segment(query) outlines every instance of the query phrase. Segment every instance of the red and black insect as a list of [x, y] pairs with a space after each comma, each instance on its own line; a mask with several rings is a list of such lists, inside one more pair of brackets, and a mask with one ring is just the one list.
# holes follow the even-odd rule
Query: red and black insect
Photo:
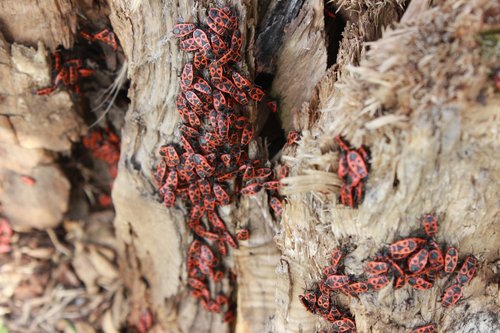
[[231, 37], [231, 49], [235, 54], [239, 54], [243, 43], [241, 33], [237, 28], [233, 33]]
[[371, 289], [378, 290], [383, 288], [388, 285], [390, 281], [388, 277], [385, 275], [378, 275], [376, 276], [372, 276], [368, 278], [367, 282]]
[[223, 77], [223, 73], [224, 71], [222, 66], [221, 66], [216, 62], [212, 62], [209, 66], [209, 72], [212, 80], [216, 80], [221, 78]]
[[436, 235], [438, 231], [438, 221], [436, 217], [434, 215], [430, 214], [425, 214], [422, 219], [423, 227], [426, 234], [430, 237], [432, 237]]
[[216, 212], [210, 211], [206, 213], [208, 214], [207, 215], [208, 219], [212, 227], [218, 232], [223, 231], [227, 231], [226, 225], [225, 225], [224, 221], [220, 218]]
[[184, 37], [192, 33], [195, 29], [196, 28], [194, 24], [190, 23], [180, 23], [175, 25], [172, 31], [175, 37], [180, 38], [180, 37]]
[[444, 266], [444, 271], [447, 273], [452, 273], [455, 269], [458, 263], [458, 252], [456, 248], [452, 247], [447, 249], [447, 253], [446, 251]]
[[323, 316], [324, 318], [333, 323], [334, 322], [340, 318], [342, 317], [341, 313], [338, 308], [337, 308], [332, 304], [328, 313]]
[[429, 261], [428, 259], [431, 268], [440, 270], [444, 265], [444, 257], [440, 247], [435, 241], [431, 240], [429, 242]]
[[191, 202], [196, 205], [197, 204], [200, 202], [201, 198], [201, 192], [197, 183], [190, 183], [188, 189], [188, 194]]
[[212, 192], [210, 184], [207, 179], [200, 179], [198, 182], [198, 186], [200, 190], [200, 195], [203, 197], [210, 197]]
[[315, 304], [316, 302], [313, 303], [308, 301], [303, 295], [299, 295], [299, 300], [306, 309], [308, 311], [312, 313], [316, 313]]
[[186, 63], [184, 67], [182, 72], [181, 75], [180, 85], [182, 90], [186, 90], [190, 89], [193, 81], [194, 76], [193, 65], [189, 63]]
[[255, 87], [255, 86], [249, 90], [248, 93], [251, 99], [258, 102], [261, 101], [265, 94], [263, 90], [258, 87]]
[[212, 83], [216, 88], [222, 92], [227, 93], [233, 96], [236, 92], [236, 88], [232, 82], [224, 76], [220, 76], [212, 79]]
[[428, 281], [421, 277], [417, 276], [418, 277], [412, 277], [408, 279], [408, 282], [414, 289], [419, 290], [425, 290], [429, 289], [433, 287], [433, 283]]
[[248, 185], [241, 189], [240, 193], [243, 195], [247, 195], [249, 196], [256, 195], [262, 188], [261, 184], [257, 183], [253, 183], [249, 185]]
[[423, 248], [417, 252], [408, 259], [408, 268], [410, 273], [418, 273], [422, 271], [425, 267], [427, 263], [429, 257], [429, 253], [427, 249]]
[[174, 205], [175, 199], [175, 194], [172, 190], [168, 189], [166, 189], [163, 198], [163, 200], [166, 207], [171, 207]]
[[340, 194], [340, 200], [341, 204], [346, 205], [344, 206], [354, 207], [354, 201], [352, 188], [346, 185], [347, 184], [342, 184]]
[[350, 330], [355, 330], [356, 328], [355, 324], [351, 319], [344, 317], [344, 318], [337, 320], [333, 322], [333, 329], [335, 329], [339, 332], [346, 332]]
[[318, 298], [317, 300], [317, 304], [319, 308], [321, 308], [322, 311], [327, 310], [329, 310], [331, 304], [330, 299], [329, 293], [321, 293]]
[[345, 155], [346, 154], [341, 154], [339, 158], [338, 165], [337, 174], [340, 179], [343, 179], [348, 175], [349, 169]]
[[222, 186], [216, 183], [214, 183], [213, 186], [213, 191], [216, 198], [220, 205], [226, 205], [230, 204], [231, 200], [229, 196]]
[[269, 204], [271, 208], [274, 212], [276, 216], [280, 217], [282, 215], [283, 211], [283, 206], [281, 202], [277, 197], [273, 196], [272, 196], [269, 201]]
[[378, 275], [386, 273], [389, 269], [389, 265], [385, 262], [377, 261], [371, 261], [366, 264], [365, 269], [366, 272], [373, 275]]
[[161, 187], [163, 183], [166, 173], [167, 169], [167, 165], [165, 161], [163, 160], [158, 163], [156, 171], [153, 175], [153, 177], [157, 185]]
[[192, 206], [190, 213], [190, 221], [197, 221], [201, 219], [205, 212], [205, 208], [200, 201], [199, 203]]
[[250, 235], [249, 230], [247, 229], [239, 229], [236, 234], [236, 238], [241, 241], [248, 240]]
[[367, 283], [363, 282], [356, 282], [348, 285], [349, 291], [349, 293], [353, 294], [357, 294], [366, 293], [369, 289], [369, 287]]
[[220, 9], [216, 8], [211, 8], [208, 10], [208, 14], [210, 18], [217, 26], [225, 28], [231, 28], [231, 25], [229, 16]]
[[226, 99], [222, 93], [218, 90], [214, 90], [213, 93], [213, 103], [215, 110], [219, 112], [223, 112], [226, 109], [227, 105]]
[[218, 57], [228, 50], [228, 48], [226, 44], [222, 38], [219, 35], [215, 34], [211, 34], [210, 39], [212, 47], [213, 52], [216, 57]]
[[324, 281], [325, 285], [329, 287], [331, 289], [338, 289], [348, 284], [349, 282], [349, 277], [346, 275], [330, 275], [329, 277], [328, 275]]
[[207, 55], [212, 52], [210, 42], [206, 34], [203, 30], [199, 29], [197, 29], [193, 31], [193, 38], [195, 43], [203, 54], [207, 54]]
[[281, 185], [280, 181], [278, 180], [273, 180], [265, 182], [261, 185], [266, 189], [272, 191], [276, 191], [280, 189]]
[[337, 272], [337, 267], [333, 266], [329, 265], [331, 266], [325, 266], [327, 267], [323, 268], [323, 274], [325, 274], [327, 276], [331, 275], [335, 275]]
[[447, 307], [454, 305], [461, 299], [462, 295], [462, 288], [460, 284], [455, 284], [447, 288], [442, 296], [441, 302], [442, 306]]
[[272, 112], [276, 113], [278, 109], [278, 106], [276, 101], [269, 101], [271, 102], [267, 102], [267, 105]]
[[344, 252], [340, 249], [335, 249], [331, 252], [330, 257], [330, 265], [336, 268], [339, 266], [341, 260], [342, 260]]
[[253, 137], [254, 133], [254, 129], [252, 124], [251, 123], [247, 123], [243, 129], [241, 136], [241, 144], [245, 146], [249, 144], [249, 143]]
[[195, 164], [195, 168], [196, 172], [200, 177], [201, 178], [205, 178], [212, 175], [215, 170], [215, 168], [210, 165], [207, 160], [203, 155], [199, 154], [192, 154], [191, 157], [191, 161]]
[[252, 85], [250, 81], [237, 72], [233, 70], [232, 74], [232, 78], [235, 85], [238, 89], [244, 91], [248, 91], [251, 89], [251, 85]]
[[217, 25], [211, 18], [207, 18], [205, 21], [205, 22], [210, 29], [214, 32], [221, 36], [224, 36], [226, 33], [226, 28], [222, 26]]
[[437, 328], [435, 324], [430, 324], [422, 326], [413, 328], [410, 332], [411, 333], [435, 333], [437, 332]]
[[230, 49], [221, 56], [216, 62], [217, 65], [219, 66], [223, 66], [228, 65], [230, 61], [234, 61], [235, 60], [235, 56], [233, 51]]
[[391, 257], [396, 260], [405, 258], [415, 251], [421, 246], [428, 242], [424, 239], [418, 238], [407, 238], [396, 242], [390, 245], [389, 250]]
[[178, 185], [178, 176], [177, 171], [173, 170], [170, 170], [168, 174], [166, 179], [165, 184], [167, 186], [173, 191], [175, 191]]
[[189, 284], [192, 288], [197, 289], [206, 289], [206, 284], [201, 281], [197, 279], [193, 278], [189, 278], [188, 281]]
[[46, 87], [48, 88], [44, 88], [36, 90], [36, 94], [40, 96], [47, 95], [49, 95], [57, 89], [53, 87]]
[[248, 99], [246, 95], [243, 91], [237, 90], [232, 94], [232, 96], [240, 105], [244, 105], [248, 104]]
[[181, 50], [189, 52], [195, 51], [199, 49], [199, 47], [195, 41], [195, 39], [193, 38], [189, 38], [180, 42], [179, 47]]
[[199, 77], [198, 76], [195, 80], [195, 83], [193, 84], [193, 88], [198, 91], [202, 93], [207, 95], [211, 95], [212, 94], [212, 90], [209, 84], [203, 78]]
[[287, 144], [290, 145], [298, 144], [301, 138], [300, 132], [296, 131], [291, 131], [288, 133], [287, 140]]
[[358, 152], [354, 150], [350, 150], [346, 155], [347, 162], [350, 170], [356, 174], [361, 178], [366, 178], [368, 175], [368, 170], [366, 164], [366, 163]]
[[465, 260], [458, 274], [457, 273], [456, 281], [460, 284], [465, 284], [471, 281], [471, 280], [475, 274], [477, 265], [477, 260], [476, 258], [472, 256], [468, 256]]
[[112, 31], [108, 29], [103, 29], [103, 30], [93, 35], [93, 39], [101, 41], [105, 43], [110, 46], [116, 51], [118, 47], [118, 42], [117, 44], [116, 36], [113, 31]]
[[199, 70], [200, 70], [208, 66], [208, 59], [198, 51], [199, 52], [195, 52], [193, 60], [194, 67]]
[[197, 97], [196, 93], [190, 90], [188, 90], [184, 92], [185, 97], [189, 104], [195, 109], [201, 109], [202, 107], [202, 102], [198, 96]]
[[200, 136], [200, 135], [199, 131], [198, 131], [192, 127], [182, 124], [180, 128], [181, 133], [186, 137], [191, 138], [196, 138]]
[[202, 244], [201, 246], [200, 259], [205, 262], [210, 266], [213, 267], [218, 266], [220, 262], [218, 258], [217, 258], [209, 247], [208, 245]]
[[232, 248], [237, 249], [238, 249], [238, 245], [232, 235], [228, 232], [224, 232], [224, 238], [228, 245], [229, 244]]

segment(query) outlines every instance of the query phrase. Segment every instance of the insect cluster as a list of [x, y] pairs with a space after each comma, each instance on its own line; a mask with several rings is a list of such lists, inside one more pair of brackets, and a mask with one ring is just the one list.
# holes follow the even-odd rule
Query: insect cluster
[[[451, 246], [444, 253], [441, 245], [436, 242], [434, 238], [438, 230], [438, 220], [433, 214], [425, 214], [422, 218], [423, 231], [426, 237], [411, 237], [394, 242], [389, 246], [388, 255], [378, 257], [373, 261], [367, 262], [366, 271], [382, 281], [380, 289], [389, 283], [389, 277], [393, 277], [395, 289], [402, 288], [407, 282], [414, 290], [426, 290], [432, 288], [437, 279], [453, 273], [458, 263], [458, 250]], [[477, 265], [477, 259], [469, 254], [464, 260], [452, 286], [446, 289], [441, 299], [442, 306], [449, 307], [457, 303], [462, 296], [462, 286], [468, 283], [474, 276]]]
[[344, 267], [340, 264], [343, 256], [343, 250], [337, 249], [331, 253], [330, 260], [330, 265], [323, 269], [324, 274], [322, 280], [312, 289], [306, 290], [304, 294], [299, 296], [300, 301], [308, 312], [320, 315], [333, 324], [329, 332], [356, 332], [356, 326], [352, 317], [347, 310], [343, 309], [335, 303], [334, 296], [340, 292], [350, 295], [355, 295], [368, 290], [367, 284], [362, 282], [351, 282], [351, 278], [347, 275], [343, 273]]
[[[336, 308], [332, 310], [331, 292], [338, 292], [355, 297], [370, 290], [380, 290], [389, 284], [393, 278], [394, 289], [399, 289], [407, 283], [415, 290], [426, 290], [432, 288], [437, 279], [453, 273], [458, 264], [458, 250], [451, 246], [444, 253], [441, 246], [433, 239], [438, 230], [438, 220], [433, 214], [426, 214], [421, 218], [423, 229], [424, 237], [410, 237], [392, 243], [385, 252], [365, 264], [365, 271], [368, 275], [367, 279], [339, 272], [338, 263], [342, 255], [340, 250], [334, 250], [331, 256], [331, 265], [324, 268], [324, 275], [317, 288], [306, 291], [304, 295], [299, 296], [301, 301], [308, 311], [321, 315], [326, 319], [334, 323], [333, 332], [348, 332], [347, 324], [342, 327], [338, 321], [342, 311]], [[442, 307], [449, 307], [456, 304], [462, 296], [462, 286], [470, 282], [475, 274], [477, 266], [477, 259], [470, 255], [464, 259], [452, 285], [447, 288], [441, 298]], [[432, 324], [413, 329], [414, 333], [434, 332], [436, 327]], [[330, 315], [331, 310], [336, 316]]]
[[365, 189], [365, 185], [369, 172], [369, 153], [362, 147], [357, 149], [349, 148], [349, 145], [338, 135], [336, 139], [339, 145], [340, 151], [337, 173], [339, 178], [343, 180], [339, 198], [341, 204], [354, 208], [357, 208], [363, 201]]
[[[113, 180], [116, 178], [118, 170], [118, 164], [120, 156], [120, 138], [109, 128], [103, 129], [95, 128], [97, 129], [90, 130], [86, 137], [83, 138], [83, 146], [88, 149], [94, 158], [102, 160], [106, 163], [109, 173]], [[98, 199], [101, 206], [106, 207], [112, 204], [109, 194], [102, 193]], [[111, 183], [110, 188], [105, 191], [111, 193]]]
[[[59, 48], [54, 52], [53, 59], [53, 66], [52, 77], [53, 85], [49, 87], [36, 90], [36, 95], [49, 95], [55, 91], [60, 85], [72, 89], [76, 94], [80, 95], [81, 93], [79, 82], [81, 78], [91, 77], [95, 71], [89, 68], [85, 68], [84, 61], [71, 50], [64, 50]], [[100, 41], [112, 47], [116, 52], [118, 45], [114, 33], [108, 29], [105, 29], [95, 34], [89, 34], [84, 32], [80, 32], [80, 36], [91, 42]]]
[[[287, 169], [283, 167], [275, 173], [268, 162], [257, 159], [249, 159], [248, 146], [254, 135], [254, 129], [248, 118], [247, 104], [261, 101], [266, 94], [237, 71], [241, 57], [242, 37], [238, 27], [238, 20], [229, 7], [219, 8], [210, 8], [204, 25], [199, 27], [191, 23], [181, 23], [174, 26], [173, 35], [180, 39], [180, 49], [194, 54], [191, 62], [184, 64], [180, 78], [180, 91], [175, 105], [182, 120], [180, 127], [180, 144], [170, 143], [160, 147], [160, 159], [153, 177], [166, 207], [172, 207], [177, 199], [181, 199], [189, 210], [189, 228], [195, 233], [195, 239], [189, 246], [187, 266], [189, 283], [194, 297], [198, 298], [205, 309], [212, 312], [225, 312], [225, 320], [230, 321], [234, 318], [233, 307], [221, 290], [221, 282], [226, 274], [221, 258], [228, 254], [228, 246], [238, 249], [238, 240], [249, 239], [249, 229], [243, 228], [238, 230], [235, 237], [231, 234], [218, 213], [218, 207], [228, 205], [239, 195], [254, 195], [263, 188], [271, 193], [270, 204], [277, 218], [282, 212], [282, 201], [277, 192], [280, 186], [279, 178], [286, 176]], [[230, 284], [235, 282], [235, 275], [229, 270]]]

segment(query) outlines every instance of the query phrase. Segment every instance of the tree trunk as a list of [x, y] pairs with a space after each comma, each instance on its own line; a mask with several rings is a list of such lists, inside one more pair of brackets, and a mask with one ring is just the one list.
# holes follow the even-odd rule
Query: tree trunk
[[[249, 110], [258, 134], [250, 146], [251, 154], [288, 166], [291, 170], [280, 192], [286, 196], [283, 217], [275, 222], [264, 190], [220, 210], [231, 232], [242, 226], [251, 230], [250, 240], [242, 242], [225, 263], [238, 275], [235, 290], [236, 295], [237, 313], [235, 325], [224, 323], [220, 314], [206, 312], [190, 294], [186, 269], [187, 248], [194, 237], [187, 226], [187, 209], [178, 199], [176, 207], [165, 208], [154, 184], [153, 173], [160, 158], [158, 151], [163, 144], [179, 141], [179, 118], [175, 105], [181, 71], [186, 59], [171, 31], [177, 22], [202, 22], [215, 1], [174, 0], [170, 1], [109, 0], [110, 20], [126, 59], [130, 103], [124, 122], [119, 172], [113, 187], [116, 236], [121, 249], [120, 266], [130, 308], [127, 325], [138, 326], [145, 309], [152, 312], [155, 324], [153, 332], [315, 332], [332, 326], [327, 321], [306, 311], [298, 296], [319, 281], [333, 248], [350, 248], [345, 258], [346, 274], [362, 275], [364, 264], [390, 243], [416, 233], [420, 228], [419, 217], [433, 211], [440, 221], [437, 242], [458, 248], [460, 260], [473, 254], [480, 262], [475, 278], [463, 288], [464, 297], [451, 309], [443, 308], [438, 301], [451, 280], [439, 279], [431, 290], [417, 291], [407, 286], [397, 290], [390, 286], [355, 297], [341, 297], [337, 301], [353, 315], [358, 332], [403, 332], [428, 323], [437, 323], [438, 332], [491, 332], [500, 331], [498, 289], [500, 227], [498, 203], [500, 164], [499, 116], [500, 99], [491, 76], [499, 62], [498, 25], [500, 21], [500, 4], [485, 0], [411, 1], [395, 0], [389, 1], [323, 0], [265, 1], [226, 1], [238, 17], [243, 39], [243, 68], [279, 102], [280, 129], [262, 105]], [[37, 52], [10, 43], [35, 46], [39, 39], [52, 49], [61, 44], [70, 48], [76, 33], [76, 3], [57, 0], [37, 7], [34, 16], [47, 17], [43, 28], [33, 20], [20, 27], [15, 18], [23, 17], [27, 7], [11, 0], [0, 4], [0, 30], [6, 38], [0, 40], [0, 151], [8, 157], [0, 161], [1, 202], [15, 208], [16, 174], [33, 174], [43, 163], [50, 170], [46, 187], [58, 186], [58, 196], [47, 196], [50, 203], [69, 200], [67, 180], [59, 177], [52, 151], [65, 151], [85, 128], [72, 103], [59, 95], [50, 97], [39, 113], [57, 109], [67, 117], [63, 135], [38, 135], [44, 140], [28, 140], [33, 130], [16, 124], [15, 114], [37, 114], [21, 108], [21, 104], [33, 105], [30, 89], [49, 77], [25, 77], [32, 69], [21, 64], [43, 66], [36, 73], [49, 72], [42, 45]], [[340, 155], [336, 136], [341, 135], [354, 147], [367, 146], [370, 152], [370, 171], [363, 203], [355, 210], [337, 202], [342, 182], [336, 174]], [[274, 157], [266, 150], [281, 140], [265, 141], [279, 136], [282, 127], [286, 133], [297, 130], [303, 135], [297, 145], [284, 145]], [[66, 207], [43, 204], [51, 208], [47, 224], [57, 223]], [[17, 208], [9, 210], [12, 219], [25, 223]], [[59, 139], [48, 147], [39, 142], [55, 136]], [[14, 102], [14, 96], [24, 95], [25, 103]]]

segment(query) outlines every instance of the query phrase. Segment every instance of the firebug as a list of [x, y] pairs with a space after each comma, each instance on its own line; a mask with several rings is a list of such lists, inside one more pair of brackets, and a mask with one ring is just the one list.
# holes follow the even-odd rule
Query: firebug
[[472, 256], [468, 256], [465, 260], [458, 274], [457, 273], [456, 281], [460, 284], [465, 284], [471, 281], [476, 271], [477, 262], [476, 258]]
[[377, 290], [384, 288], [390, 281], [387, 276], [383, 275], [377, 275], [375, 276], [369, 277], [367, 281], [368, 284], [372, 289]]
[[180, 23], [175, 25], [172, 31], [175, 37], [182, 37], [186, 36], [191, 33], [195, 30], [195, 25], [190, 23]]
[[410, 273], [417, 273], [422, 271], [425, 267], [427, 263], [429, 257], [429, 253], [427, 249], [423, 248], [417, 252], [408, 259], [408, 265]]
[[458, 252], [456, 248], [452, 247], [450, 249], [449, 247], [445, 255], [444, 271], [447, 273], [452, 273], [455, 269], [457, 265], [458, 261]]
[[438, 221], [436, 217], [434, 215], [430, 214], [425, 214], [422, 219], [422, 221], [425, 233], [430, 237], [432, 237], [436, 235], [438, 230]]
[[460, 284], [454, 284], [445, 290], [444, 294], [442, 296], [441, 303], [443, 307], [449, 307], [456, 304], [461, 298], [462, 296], [462, 288]]

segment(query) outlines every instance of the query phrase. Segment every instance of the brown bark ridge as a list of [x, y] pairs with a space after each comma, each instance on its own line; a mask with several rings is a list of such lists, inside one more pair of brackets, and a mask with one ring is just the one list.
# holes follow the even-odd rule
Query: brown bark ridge
[[[285, 191], [289, 198], [278, 243], [289, 268], [279, 279], [278, 285], [285, 285], [282, 298], [291, 301], [290, 306], [279, 309], [285, 332], [313, 332], [313, 327], [329, 327], [321, 318], [301, 312], [304, 318], [290, 316], [293, 310], [302, 308], [297, 297], [305, 287], [317, 281], [332, 249], [340, 245], [350, 245], [354, 250], [345, 258], [346, 271], [350, 274], [361, 274], [363, 263], [373, 257], [378, 250], [395, 240], [407, 236], [421, 227], [418, 219], [422, 214], [434, 211], [440, 216], [439, 242], [459, 248], [461, 258], [468, 254], [476, 255], [481, 264], [475, 278], [464, 288], [464, 297], [454, 308], [445, 309], [438, 303], [445, 286], [451, 283], [440, 279], [432, 290], [416, 292], [408, 286], [396, 291], [390, 285], [379, 292], [340, 301], [353, 312], [359, 332], [401, 332], [431, 322], [437, 323], [439, 332], [491, 332], [499, 330], [498, 267], [499, 220], [498, 215], [499, 170], [498, 121], [498, 93], [490, 76], [498, 62], [498, 53], [487, 50], [481, 42], [488, 27], [498, 25], [499, 3], [479, 1], [441, 1], [385, 31], [379, 39], [369, 43], [369, 50], [364, 51], [364, 39], [357, 39], [361, 44], [352, 43], [356, 38], [354, 26], [350, 27], [343, 42], [336, 72], [330, 72], [318, 85], [319, 121], [303, 132], [303, 139], [296, 150], [288, 150], [283, 158], [292, 166], [292, 176], [287, 179]], [[334, 139], [340, 133], [355, 146], [366, 145], [371, 149], [371, 171], [366, 188], [366, 199], [358, 209], [347, 208], [337, 203], [340, 181], [337, 177], [338, 149]], [[365, 28], [361, 10], [358, 37]], [[359, 59], [359, 66], [351, 65], [353, 59]]]

